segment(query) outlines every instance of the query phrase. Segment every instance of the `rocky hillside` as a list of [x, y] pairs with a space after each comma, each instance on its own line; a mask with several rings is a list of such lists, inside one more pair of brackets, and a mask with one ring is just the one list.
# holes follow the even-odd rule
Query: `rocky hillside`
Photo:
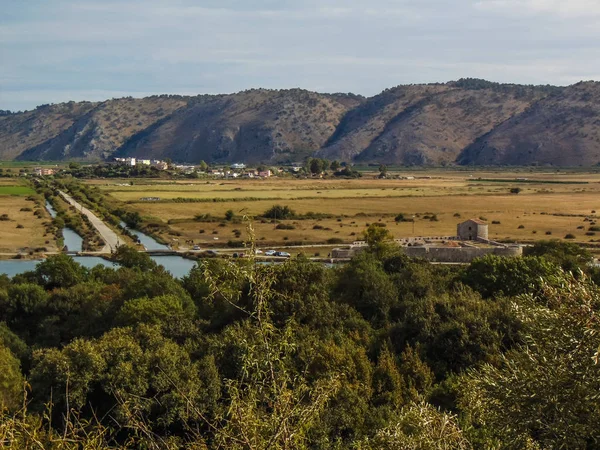
[[119, 155], [155, 157], [168, 157], [174, 160], [197, 162], [201, 160], [222, 162], [231, 161], [257, 162], [261, 161], [286, 162], [301, 160], [319, 150], [334, 132], [345, 114], [361, 103], [362, 98], [350, 95], [326, 95], [300, 90], [273, 91], [260, 89], [222, 96], [206, 96], [193, 99], [189, 107], [176, 112], [168, 120], [160, 122], [130, 139], [119, 151]]
[[177, 96], [157, 96], [141, 99], [125, 98], [96, 103], [84, 102], [42, 106], [33, 111], [14, 114], [0, 113], [0, 159], [97, 161], [119, 156], [165, 158], [185, 162], [265, 162], [280, 163], [298, 161], [313, 155], [341, 161], [415, 165], [488, 164], [509, 165], [549, 164], [565, 166], [600, 164], [600, 83], [581, 83], [565, 88], [491, 83], [483, 80], [465, 79], [444, 84], [397, 86], [371, 98], [347, 94], [321, 94], [298, 89], [286, 90], [255, 89], [229, 95]]
[[73, 116], [69, 127], [62, 129], [49, 139], [27, 149], [18, 155], [18, 159], [27, 160], [59, 160], [70, 159], [99, 160], [108, 158], [133, 135], [171, 114], [178, 109], [187, 105], [187, 100], [180, 97], [173, 97], [166, 96], [141, 99], [126, 98], [107, 101], [94, 105], [89, 110], [82, 109], [85, 113]]
[[551, 164], [559, 166], [572, 165], [580, 165], [587, 166], [600, 164], [600, 83], [588, 82], [578, 84], [564, 89], [558, 94], [544, 99], [536, 103], [525, 112], [512, 118], [481, 137], [474, 143], [466, 148], [457, 160], [461, 164], [492, 164], [496, 165]]

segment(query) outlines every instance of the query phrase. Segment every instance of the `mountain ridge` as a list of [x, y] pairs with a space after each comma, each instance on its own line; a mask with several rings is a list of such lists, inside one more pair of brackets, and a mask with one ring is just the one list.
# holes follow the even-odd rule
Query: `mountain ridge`
[[301, 89], [251, 89], [231, 94], [187, 96], [162, 95], [136, 99], [128, 97], [97, 102], [73, 102], [40, 106], [34, 110], [16, 113], [4, 111], [0, 115], [0, 159], [105, 161], [117, 156], [153, 158], [195, 163], [203, 160], [213, 163], [242, 162], [289, 163], [315, 156], [349, 162], [415, 165], [525, 165], [592, 166], [600, 163], [600, 82], [581, 82], [567, 87], [503, 84], [468, 78], [446, 83], [399, 85], [369, 98], [349, 93], [324, 94]]

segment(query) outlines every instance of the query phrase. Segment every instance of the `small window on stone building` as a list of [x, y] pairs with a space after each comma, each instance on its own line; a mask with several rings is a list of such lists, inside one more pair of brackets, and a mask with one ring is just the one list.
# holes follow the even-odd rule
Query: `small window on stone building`
[[469, 229], [470, 232], [472, 229], [472, 227], [467, 228]]

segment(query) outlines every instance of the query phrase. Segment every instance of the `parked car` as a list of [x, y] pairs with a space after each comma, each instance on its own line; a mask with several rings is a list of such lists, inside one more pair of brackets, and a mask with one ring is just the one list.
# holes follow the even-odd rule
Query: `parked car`
[[275, 256], [281, 257], [285, 257], [287, 258], [291, 257], [290, 253], [281, 251], [279, 251], [275, 253]]
[[209, 250], [204, 253], [208, 256], [218, 256], [218, 252], [214, 250]]
[[259, 249], [255, 249], [255, 254], [260, 255], [258, 254], [263, 254], [263, 251]]
[[192, 251], [193, 250], [197, 251], [201, 249], [199, 245], [195, 245], [192, 247]]
[[277, 252], [274, 250], [268, 250], [264, 252], [265, 256], [276, 256]]

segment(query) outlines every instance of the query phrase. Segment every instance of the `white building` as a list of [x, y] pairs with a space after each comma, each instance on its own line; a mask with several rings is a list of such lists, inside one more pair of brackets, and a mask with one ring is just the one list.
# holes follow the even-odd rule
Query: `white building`
[[246, 165], [242, 163], [235, 163], [230, 166], [230, 168], [233, 170], [242, 170], [246, 168]]

